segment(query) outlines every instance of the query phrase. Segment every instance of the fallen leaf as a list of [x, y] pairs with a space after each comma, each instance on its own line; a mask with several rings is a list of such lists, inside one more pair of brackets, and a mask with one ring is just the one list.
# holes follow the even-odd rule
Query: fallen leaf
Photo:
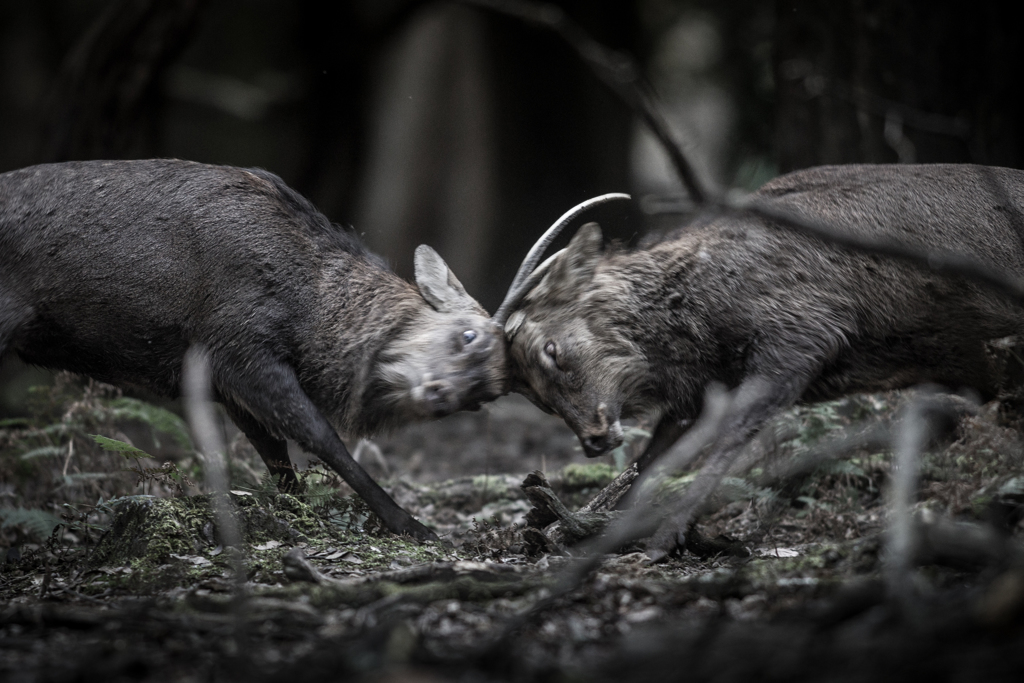
[[783, 558], [794, 557], [801, 555], [795, 548], [769, 548], [767, 549], [760, 549], [757, 553], [763, 556]]
[[281, 542], [272, 540], [262, 544], [254, 546], [254, 550], [265, 550], [274, 549], [279, 547], [284, 544]]

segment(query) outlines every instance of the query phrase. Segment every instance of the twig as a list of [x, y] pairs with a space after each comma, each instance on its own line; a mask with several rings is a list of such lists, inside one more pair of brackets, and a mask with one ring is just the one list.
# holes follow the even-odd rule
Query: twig
[[654, 489], [642, 484], [653, 476], [654, 471], [680, 467], [694, 459], [704, 447], [713, 442], [720, 434], [721, 427], [732, 403], [732, 398], [721, 385], [711, 384], [706, 392], [702, 414], [694, 425], [662, 459], [658, 468], [649, 468], [627, 494], [632, 499], [633, 507], [607, 528], [604, 534], [578, 546], [584, 557], [570, 564], [555, 581], [548, 594], [508, 621], [499, 635], [482, 650], [481, 657], [500, 649], [514, 633], [551, 607], [560, 599], [577, 588], [604, 560], [606, 554], [630, 542], [651, 534], [657, 528], [665, 514], [653, 509]]
[[802, 60], [790, 60], [781, 64], [781, 74], [786, 80], [799, 81], [808, 95], [814, 97], [823, 95], [835, 97], [846, 101], [858, 108], [880, 117], [898, 116], [906, 125], [922, 131], [955, 137], [967, 140], [972, 132], [968, 122], [964, 119], [922, 110], [900, 102], [894, 101], [835, 77], [830, 77], [814, 70], [812, 65]]
[[224, 458], [225, 449], [218, 428], [210, 398], [211, 392], [210, 365], [207, 352], [196, 344], [187, 351], [183, 363], [183, 386], [186, 412], [199, 450], [203, 455], [204, 473], [210, 493], [210, 500], [218, 530], [223, 544], [228, 551], [236, 590], [239, 595], [246, 576], [242, 553], [241, 537], [230, 498], [226, 465]]
[[76, 598], [84, 600], [101, 605], [106, 605], [107, 603], [96, 597], [84, 594], [67, 587], [61, 587], [52, 592], [58, 594], [64, 594]]
[[887, 446], [890, 442], [891, 426], [888, 421], [879, 420], [850, 432], [845, 430], [841, 435], [829, 438], [817, 444], [802, 454], [794, 458], [784, 467], [775, 473], [764, 472], [757, 485], [762, 488], [777, 488], [810, 474], [824, 463], [843, 457], [851, 452], [867, 448]]
[[655, 97], [652, 89], [643, 78], [641, 70], [633, 59], [624, 53], [613, 51], [597, 41], [567, 16], [561, 8], [547, 3], [535, 3], [518, 0], [462, 0], [468, 4], [484, 7], [555, 31], [566, 41], [604, 82], [645, 122], [664, 147], [691, 197], [698, 205], [707, 202], [709, 198], [693, 167], [676, 141], [659, 109], [654, 105]]
[[918, 461], [928, 435], [928, 426], [924, 417], [921, 402], [915, 401], [910, 407], [895, 438], [896, 457], [894, 462], [889, 497], [889, 522], [887, 550], [885, 562], [885, 575], [890, 596], [907, 608], [914, 596], [910, 573], [914, 554], [913, 521], [911, 512], [917, 481]]
[[62, 471], [62, 478], [67, 476], [67, 472], [70, 461], [72, 459], [74, 452], [74, 437], [73, 435], [69, 441], [67, 458], [66, 457]]

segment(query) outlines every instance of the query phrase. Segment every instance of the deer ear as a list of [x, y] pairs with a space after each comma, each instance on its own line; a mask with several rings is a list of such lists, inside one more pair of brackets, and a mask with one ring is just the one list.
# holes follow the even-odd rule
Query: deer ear
[[600, 226], [592, 222], [581, 227], [574, 236], [567, 247], [553, 259], [548, 272], [539, 284], [537, 292], [539, 296], [555, 296], [572, 299], [576, 298], [580, 290], [590, 282], [601, 257], [602, 237]]
[[422, 296], [433, 308], [440, 312], [448, 312], [465, 311], [483, 314], [483, 309], [465, 290], [463, 286], [437, 252], [427, 245], [421, 245], [415, 250], [414, 263], [415, 281]]

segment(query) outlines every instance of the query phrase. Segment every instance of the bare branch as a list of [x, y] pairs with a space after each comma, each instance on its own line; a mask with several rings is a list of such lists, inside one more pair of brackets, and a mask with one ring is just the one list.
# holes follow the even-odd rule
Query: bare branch
[[800, 82], [806, 94], [811, 97], [817, 97], [823, 95], [835, 97], [846, 101], [874, 115], [887, 118], [896, 115], [904, 124], [922, 131], [955, 137], [966, 140], [970, 137], [971, 127], [965, 119], [958, 117], [953, 117], [919, 109], [898, 101], [894, 101], [835, 77], [828, 76], [818, 71], [808, 62], [801, 60], [790, 60], [781, 64], [781, 74], [783, 78], [796, 82]]
[[199, 451], [203, 457], [204, 472], [210, 495], [211, 504], [221, 540], [230, 555], [235, 580], [239, 587], [246, 574], [242, 559], [241, 537], [230, 498], [224, 446], [215, 416], [211, 398], [211, 386], [209, 357], [205, 349], [198, 345], [193, 345], [185, 355], [183, 362], [183, 393], [186, 413]]
[[708, 194], [657, 107], [653, 105], [655, 98], [652, 87], [643, 79], [642, 72], [633, 58], [623, 53], [612, 50], [595, 40], [573, 21], [559, 8], [551, 4], [526, 2], [522, 0], [462, 0], [468, 4], [484, 7], [555, 31], [569, 44], [590, 67], [648, 126], [664, 147], [692, 199], [699, 204], [708, 202]]
[[[661, 522], [664, 515], [653, 509], [654, 489], [641, 484], [633, 486], [629, 494], [634, 500], [632, 509], [606, 528], [604, 533], [579, 546], [579, 550], [585, 557], [570, 564], [557, 578], [548, 595], [509, 621], [499, 636], [487, 648], [496, 649], [521, 627], [551, 607], [560, 599], [580, 586], [589, 574], [599, 567], [607, 554], [630, 542], [651, 534]], [[694, 425], [665, 457], [659, 470], [680, 467], [694, 459], [703, 448], [719, 437], [724, 418], [728, 415], [732, 400], [721, 385], [715, 384], [708, 387], [704, 402], [704, 410]], [[645, 482], [654, 474], [648, 469], [642, 477]]]
[[915, 399], [908, 409], [894, 440], [896, 456], [893, 464], [889, 495], [887, 554], [885, 558], [885, 575], [890, 595], [906, 608], [910, 607], [913, 597], [911, 570], [914, 558], [914, 527], [911, 509], [914, 501], [918, 477], [919, 460], [928, 439], [930, 428], [925, 414], [924, 397]]

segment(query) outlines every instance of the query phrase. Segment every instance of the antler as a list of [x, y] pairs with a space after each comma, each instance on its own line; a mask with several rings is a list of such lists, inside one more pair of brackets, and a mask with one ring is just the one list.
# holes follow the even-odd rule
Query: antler
[[537, 284], [538, 278], [531, 277], [545, 251], [565, 227], [571, 223], [573, 219], [592, 207], [611, 201], [622, 199], [631, 199], [630, 195], [622, 193], [609, 193], [592, 198], [577, 205], [561, 216], [538, 240], [528, 253], [520, 267], [503, 301], [491, 320], [502, 327], [511, 313], [533, 286]]

